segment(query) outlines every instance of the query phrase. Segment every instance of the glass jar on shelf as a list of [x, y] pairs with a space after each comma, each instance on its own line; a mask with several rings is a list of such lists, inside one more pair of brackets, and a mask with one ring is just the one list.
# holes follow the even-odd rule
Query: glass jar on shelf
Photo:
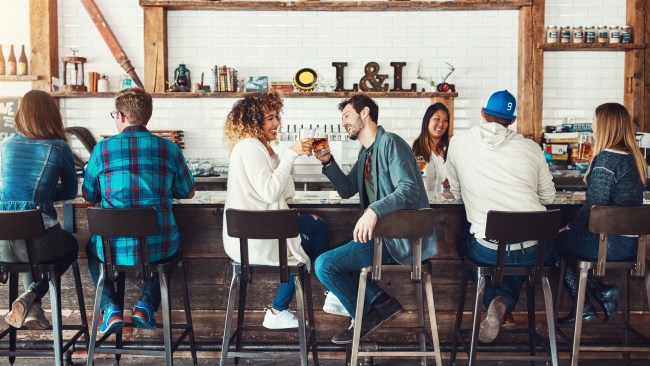
[[558, 41], [558, 31], [557, 26], [553, 25], [549, 25], [547, 28], [546, 33], [546, 42], [549, 43], [557, 43]]
[[633, 39], [632, 28], [628, 25], [626, 25], [622, 27], [621, 36], [621, 43], [626, 44], [628, 44], [633, 43]]
[[571, 27], [569, 26], [562, 26], [560, 32], [560, 43], [570, 43], [572, 34]]
[[574, 26], [573, 29], [572, 43], [583, 43], [584, 37], [583, 27], [581, 26]]
[[586, 26], [584, 32], [584, 42], [587, 43], [595, 43], [596, 41], [596, 30], [594, 26]]
[[602, 44], [603, 43], [608, 43], [609, 41], [609, 30], [607, 26], [599, 26], [597, 32], [597, 42]]
[[621, 31], [619, 26], [610, 26], [609, 29], [609, 43], [612, 44], [616, 44], [620, 43], [621, 37]]

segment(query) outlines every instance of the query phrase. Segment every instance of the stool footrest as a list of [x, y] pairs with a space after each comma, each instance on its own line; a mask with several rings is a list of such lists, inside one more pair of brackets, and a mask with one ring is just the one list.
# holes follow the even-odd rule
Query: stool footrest
[[431, 351], [380, 351], [361, 351], [357, 353], [359, 357], [366, 356], [371, 356], [384, 357], [391, 356], [403, 358], [411, 357], [415, 358], [426, 357], [435, 357], [437, 352]]
[[228, 358], [245, 358], [268, 359], [281, 359], [296, 360], [300, 360], [300, 355], [280, 354], [267, 353], [255, 352], [240, 352], [228, 351]]

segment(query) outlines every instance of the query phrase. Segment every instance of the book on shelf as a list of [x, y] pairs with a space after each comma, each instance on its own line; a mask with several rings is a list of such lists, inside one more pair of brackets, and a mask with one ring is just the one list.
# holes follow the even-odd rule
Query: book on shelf
[[221, 66], [215, 65], [213, 69], [213, 90], [216, 92], [232, 92], [237, 91], [238, 81], [238, 73], [236, 69], [226, 66]]
[[544, 140], [548, 143], [565, 143], [578, 142], [580, 132], [556, 132], [554, 133], [543, 133]]

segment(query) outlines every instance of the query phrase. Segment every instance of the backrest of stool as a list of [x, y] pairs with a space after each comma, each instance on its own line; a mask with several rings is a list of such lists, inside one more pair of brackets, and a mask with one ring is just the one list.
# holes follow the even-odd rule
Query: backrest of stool
[[638, 235], [639, 239], [636, 260], [637, 262], [631, 274], [636, 277], [643, 277], [646, 270], [646, 253], [650, 244], [650, 206], [628, 207], [598, 206], [597, 205], [590, 208], [589, 229], [592, 233], [600, 234], [598, 261], [594, 275], [601, 277], [605, 275], [607, 247], [607, 235]]
[[496, 286], [500, 286], [502, 279], [507, 245], [510, 243], [515, 243], [534, 240], [538, 240], [536, 262], [530, 280], [535, 284], [539, 283], [544, 265], [545, 243], [553, 240], [557, 237], [561, 222], [562, 215], [560, 210], [556, 210], [517, 212], [495, 211], [492, 210], [488, 212], [486, 225], [486, 238], [498, 241], [497, 261], [495, 265], [494, 275], [492, 277], [492, 283]]
[[91, 235], [98, 235], [102, 237], [102, 244], [104, 256], [104, 266], [105, 272], [110, 280], [114, 280], [114, 267], [115, 259], [113, 255], [112, 244], [112, 238], [119, 237], [131, 237], [136, 238], [140, 254], [140, 260], [142, 268], [143, 276], [146, 280], [150, 279], [152, 276], [147, 244], [146, 243], [146, 236], [154, 235], [158, 233], [158, 225], [156, 211], [155, 207], [148, 207], [146, 208], [112, 209], [96, 208], [88, 208], [86, 211], [88, 219], [89, 230]]
[[382, 249], [382, 240], [388, 238], [410, 238], [414, 240], [413, 255], [413, 269], [411, 275], [412, 281], [421, 281], [422, 245], [422, 238], [432, 235], [434, 228], [434, 214], [432, 208], [424, 208], [413, 210], [403, 210], [397, 211], [379, 219], [373, 231], [373, 235], [375, 239], [375, 247], [373, 260], [372, 279], [377, 282], [381, 280]]
[[37, 255], [34, 239], [41, 237], [45, 235], [45, 230], [41, 210], [26, 210], [22, 211], [6, 211], [0, 212], [0, 240], [25, 240], [31, 272], [35, 282], [42, 280], [42, 274], [40, 270]]
[[287, 239], [295, 237], [299, 235], [298, 223], [298, 213], [295, 209], [279, 210], [258, 211], [234, 209], [231, 208], [226, 210], [226, 220], [228, 236], [240, 239], [240, 252], [242, 277], [242, 281], [250, 281], [250, 268], [248, 248], [248, 239], [254, 239], [271, 240], [275, 239], [279, 241], [280, 281], [287, 284], [289, 276], [289, 271], [287, 263]]

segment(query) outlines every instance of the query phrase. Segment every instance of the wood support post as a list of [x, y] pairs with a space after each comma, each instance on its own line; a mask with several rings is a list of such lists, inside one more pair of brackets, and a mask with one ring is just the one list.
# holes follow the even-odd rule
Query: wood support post
[[166, 87], [165, 83], [167, 80], [167, 58], [168, 54], [167, 47], [167, 9], [160, 7], [144, 7], [144, 41], [145, 75], [144, 74], [145, 89], [150, 92], [155, 93], [165, 92]]
[[650, 53], [647, 43], [649, 39], [648, 22], [649, 0], [627, 0], [626, 9], [626, 23], [632, 26], [635, 44], [646, 44], [646, 49], [637, 49], [626, 51], [625, 57], [624, 84], [624, 104], [630, 113], [638, 131], [650, 132], [650, 121], [647, 120], [650, 116], [648, 109], [650, 104], [649, 93], [649, 84], [647, 78], [648, 70], [650, 63]]
[[543, 43], [544, 37], [545, 0], [534, 0], [532, 6], [520, 8], [519, 17], [518, 62], [517, 123], [518, 132], [540, 143], [542, 135], [543, 72], [544, 64], [543, 50], [536, 48], [536, 44]]
[[51, 91], [51, 77], [59, 77], [58, 30], [58, 21], [57, 0], [51, 0], [47, 1], [39, 0], [29, 0], [30, 34], [30, 42], [29, 73], [33, 75], [38, 75], [39, 79], [32, 82], [32, 89], [46, 91]]

